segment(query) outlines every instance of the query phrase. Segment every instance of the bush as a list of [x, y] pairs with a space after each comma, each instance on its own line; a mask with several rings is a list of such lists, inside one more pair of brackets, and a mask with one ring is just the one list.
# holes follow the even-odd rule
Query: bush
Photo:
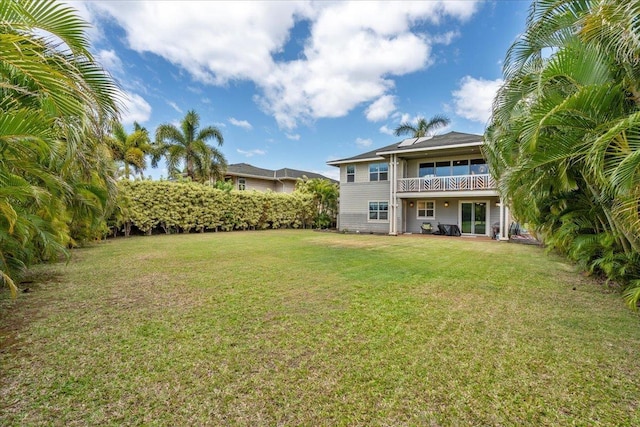
[[119, 185], [119, 190], [117, 216], [112, 217], [109, 223], [114, 227], [114, 234], [121, 230], [128, 236], [132, 226], [147, 234], [151, 234], [155, 231], [165, 233], [199, 231], [220, 231], [289, 228], [305, 228], [311, 226], [316, 213], [313, 195], [297, 193], [290, 194], [267, 192], [221, 190], [211, 186], [188, 182], [152, 181], [121, 181]]

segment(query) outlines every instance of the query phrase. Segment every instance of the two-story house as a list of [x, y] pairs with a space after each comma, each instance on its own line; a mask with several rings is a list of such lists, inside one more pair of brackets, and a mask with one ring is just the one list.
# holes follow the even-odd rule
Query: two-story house
[[340, 203], [338, 227], [342, 230], [392, 234], [421, 233], [423, 224], [431, 224], [436, 231], [438, 224], [447, 225], [448, 230], [455, 224], [464, 236], [494, 236], [494, 230], [499, 230], [498, 238], [508, 240], [509, 209], [500, 198], [494, 179], [489, 175], [487, 163], [481, 150], [484, 138], [480, 135], [451, 132], [444, 135], [418, 138], [410, 138], [394, 144], [348, 158], [331, 161], [326, 163], [340, 168]]
[[296, 182], [300, 178], [306, 177], [310, 179], [318, 178], [334, 181], [322, 175], [316, 173], [287, 168], [275, 170], [265, 169], [244, 163], [228, 164], [225, 176], [225, 180], [232, 182], [235, 189], [240, 190], [271, 191], [275, 192], [290, 193], [294, 191]]

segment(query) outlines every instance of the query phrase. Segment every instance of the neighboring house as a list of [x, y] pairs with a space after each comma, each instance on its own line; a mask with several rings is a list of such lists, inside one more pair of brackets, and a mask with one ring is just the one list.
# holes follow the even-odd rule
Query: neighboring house
[[438, 136], [406, 139], [394, 144], [349, 158], [331, 161], [326, 163], [340, 168], [340, 203], [338, 228], [342, 230], [391, 234], [420, 233], [423, 223], [430, 223], [435, 231], [438, 224], [457, 225], [464, 236], [493, 236], [494, 227], [500, 227], [499, 239], [508, 240], [509, 211], [497, 192], [495, 181], [489, 174], [487, 165], [482, 153], [483, 137], [479, 135], [453, 132]]
[[262, 169], [245, 163], [227, 165], [225, 180], [232, 182], [235, 189], [240, 190], [272, 191], [277, 192], [290, 193], [294, 191], [296, 182], [299, 178], [306, 177], [310, 179], [315, 178], [327, 179], [333, 181], [326, 177], [316, 173], [309, 172], [285, 168], [277, 170]]

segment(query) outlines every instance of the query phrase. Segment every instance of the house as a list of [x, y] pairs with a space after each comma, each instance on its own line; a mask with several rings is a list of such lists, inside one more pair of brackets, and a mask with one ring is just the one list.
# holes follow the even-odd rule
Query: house
[[294, 191], [296, 182], [299, 178], [306, 177], [310, 179], [315, 178], [330, 179], [326, 177], [316, 173], [286, 168], [276, 170], [272, 170], [260, 168], [244, 163], [228, 165], [225, 176], [225, 180], [233, 183], [235, 189], [240, 190], [272, 191], [279, 192], [290, 193]]
[[396, 235], [406, 233], [421, 233], [423, 224], [428, 223], [437, 231], [438, 224], [445, 225], [447, 230], [455, 230], [456, 225], [463, 235], [474, 236], [492, 236], [499, 226], [498, 239], [508, 240], [509, 209], [501, 199], [482, 153], [483, 137], [479, 135], [455, 132], [432, 137], [410, 138], [394, 144], [348, 158], [327, 162], [340, 168], [340, 203], [338, 225], [339, 230]]

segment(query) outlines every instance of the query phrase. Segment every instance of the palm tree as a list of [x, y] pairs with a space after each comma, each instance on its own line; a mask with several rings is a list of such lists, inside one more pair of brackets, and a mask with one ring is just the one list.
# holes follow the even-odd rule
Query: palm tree
[[111, 146], [112, 153], [115, 160], [123, 163], [123, 174], [125, 178], [129, 179], [130, 175], [130, 168], [133, 167], [135, 172], [142, 176], [143, 172], [146, 167], [145, 155], [151, 152], [151, 147], [149, 135], [147, 130], [134, 121], [134, 131], [128, 135], [120, 122], [115, 122], [112, 126], [112, 136], [109, 141]]
[[200, 116], [193, 110], [189, 110], [181, 122], [180, 129], [171, 124], [161, 124], [156, 131], [156, 139], [152, 159], [152, 165], [156, 167], [161, 157], [165, 157], [168, 170], [175, 170], [179, 164], [183, 164], [186, 176], [193, 180], [200, 181], [220, 177], [226, 168], [226, 160], [223, 154], [217, 149], [207, 144], [207, 140], [217, 140], [219, 147], [224, 143], [223, 136], [219, 129], [214, 126], [208, 126], [199, 130]]
[[420, 118], [415, 126], [408, 122], [403, 123], [398, 126], [394, 132], [396, 136], [409, 135], [413, 138], [418, 138], [433, 135], [437, 129], [448, 126], [450, 122], [450, 119], [441, 115], [435, 115], [427, 121], [425, 118]]
[[0, 282], [15, 290], [13, 279], [33, 262], [58, 256], [72, 241], [73, 220], [81, 218], [92, 224], [95, 232], [109, 202], [115, 195], [108, 168], [101, 160], [106, 158], [101, 123], [117, 116], [116, 98], [120, 92], [114, 82], [94, 60], [89, 50], [88, 38], [84, 31], [88, 26], [71, 7], [52, 0], [0, 1], [0, 144], [2, 148], [0, 165]]
[[533, 226], [549, 246], [557, 248], [589, 270], [603, 273], [610, 279], [629, 284], [628, 298], [634, 307], [640, 298], [640, 135], [640, 74], [637, 67], [640, 31], [636, 24], [640, 1], [621, 2], [613, 0], [561, 0], [533, 2], [525, 32], [509, 49], [505, 63], [505, 81], [494, 102], [493, 116], [485, 136], [487, 156], [503, 197], [509, 199], [515, 215]]

